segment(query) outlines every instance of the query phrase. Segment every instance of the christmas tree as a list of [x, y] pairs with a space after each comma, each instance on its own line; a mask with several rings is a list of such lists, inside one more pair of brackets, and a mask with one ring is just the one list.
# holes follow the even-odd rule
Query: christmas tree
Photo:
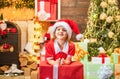
[[90, 5], [88, 11], [88, 19], [87, 26], [84, 33], [83, 32], [84, 37], [83, 40], [89, 40], [88, 47], [88, 52], [90, 53], [89, 58], [91, 58], [92, 56], [96, 56], [100, 53], [99, 52], [98, 48], [100, 47], [103, 47], [105, 50], [107, 55], [111, 55], [113, 52], [115, 48], [120, 46], [120, 12], [118, 4], [119, 4], [117, 0], [91, 0], [90, 3]]

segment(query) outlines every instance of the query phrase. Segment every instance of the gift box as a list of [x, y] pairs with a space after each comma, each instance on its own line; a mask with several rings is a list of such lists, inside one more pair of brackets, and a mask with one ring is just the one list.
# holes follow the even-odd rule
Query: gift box
[[24, 76], [30, 76], [31, 72], [31, 69], [29, 68], [24, 68]]
[[[88, 52], [88, 43], [82, 42], [79, 43], [79, 44], [85, 52]], [[88, 54], [85, 54], [83, 58], [82, 57], [80, 61], [83, 63], [87, 63], [88, 61]]]
[[65, 65], [57, 66], [50, 65], [45, 62], [41, 62], [39, 66], [39, 70], [40, 68], [39, 73], [39, 79], [84, 79], [83, 74], [84, 73], [83, 70], [83, 64], [79, 62], [73, 62], [69, 65]]
[[[114, 71], [114, 64], [93, 64], [92, 62], [89, 62], [85, 64], [86, 66], [85, 66], [86, 71], [85, 71], [86, 74], [84, 75], [85, 77], [84, 77], [85, 79], [114, 79], [113, 72]], [[108, 71], [110, 71], [108, 72]], [[106, 78], [106, 77], [108, 77]], [[104, 77], [104, 78], [103, 78]], [[109, 77], [109, 78], [108, 78]]]
[[31, 74], [31, 79], [38, 79], [38, 70], [34, 70], [36, 71], [32, 71]]
[[[103, 57], [105, 58], [101, 57], [92, 57], [91, 63], [92, 62], [94, 64], [110, 64], [110, 57]], [[103, 63], [103, 61], [104, 61], [104, 62]]]
[[75, 55], [72, 57], [72, 61], [77, 61], [75, 60], [79, 61], [78, 60], [81, 62], [88, 62], [88, 51], [87, 53], [88, 49], [88, 47], [87, 49], [88, 44], [83, 42], [74, 42], [76, 49]]
[[120, 64], [120, 54], [116, 53], [112, 53], [111, 60], [112, 58], [111, 62], [115, 64], [119, 64], [118, 63]]
[[115, 79], [120, 79], [120, 64], [115, 64], [115, 74], [114, 72]]
[[[44, 11], [44, 16], [46, 15], [48, 18], [47, 20], [57, 20], [57, 1], [53, 0], [55, 1], [50, 0], [52, 1], [47, 0], [49, 1], [45, 0], [47, 1], [42, 1], [38, 0], [38, 4], [36, 5], [37, 7], [38, 16], [40, 12], [40, 14], [43, 14]], [[39, 16], [42, 18], [43, 16]]]

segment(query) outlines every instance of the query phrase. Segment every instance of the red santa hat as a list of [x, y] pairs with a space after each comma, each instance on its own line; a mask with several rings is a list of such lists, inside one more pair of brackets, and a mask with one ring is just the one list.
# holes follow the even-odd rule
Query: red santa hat
[[67, 20], [60, 20], [55, 23], [52, 27], [51, 32], [51, 36], [54, 36], [54, 32], [57, 27], [62, 26], [66, 29], [68, 34], [68, 38], [70, 39], [72, 35], [72, 31], [73, 32], [77, 34], [76, 37], [77, 40], [80, 40], [83, 36], [80, 32], [79, 28], [78, 27], [77, 23], [72, 20], [71, 20], [65, 19]]

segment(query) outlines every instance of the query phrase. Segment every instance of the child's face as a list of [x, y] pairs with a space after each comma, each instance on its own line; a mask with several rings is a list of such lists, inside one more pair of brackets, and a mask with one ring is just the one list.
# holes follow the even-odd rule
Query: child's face
[[60, 26], [56, 28], [55, 32], [55, 36], [57, 39], [66, 40], [68, 36], [67, 31], [63, 26]]

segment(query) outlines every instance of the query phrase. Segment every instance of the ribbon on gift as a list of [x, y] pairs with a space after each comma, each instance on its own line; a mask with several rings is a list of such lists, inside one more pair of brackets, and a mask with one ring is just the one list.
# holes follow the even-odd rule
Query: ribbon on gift
[[104, 65], [102, 66], [101, 66], [97, 73], [99, 78], [100, 79], [109, 79], [113, 74], [113, 72], [110, 66]]
[[58, 65], [53, 65], [53, 79], [58, 79]]
[[104, 53], [102, 53], [98, 56], [102, 58], [102, 64], [106, 63], [105, 62], [105, 57], [106, 57], [108, 56]]
[[112, 54], [111, 58], [113, 63], [116, 64], [120, 64], [120, 54], [116, 52], [112, 53]]
[[115, 76], [120, 76], [120, 72], [115, 72]]

